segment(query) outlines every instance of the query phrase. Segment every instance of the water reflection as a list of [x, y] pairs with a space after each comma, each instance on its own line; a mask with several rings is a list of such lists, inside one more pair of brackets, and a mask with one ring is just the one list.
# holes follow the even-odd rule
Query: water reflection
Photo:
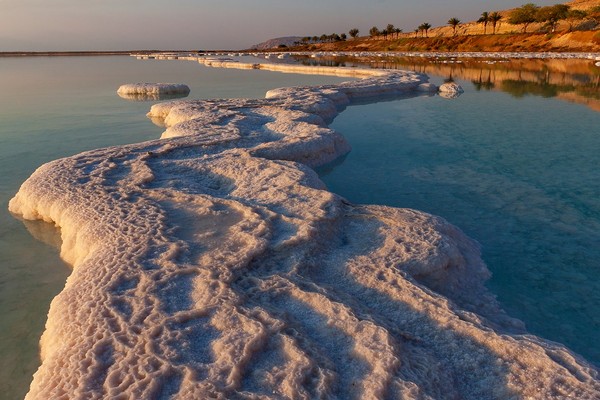
[[596, 111], [600, 111], [600, 68], [590, 60], [558, 59], [477, 59], [398, 57], [379, 58], [375, 60], [364, 57], [354, 57], [346, 56], [314, 58], [298, 56], [297, 61], [309, 65], [338, 65], [393, 69], [406, 69], [434, 76], [440, 76], [448, 80], [460, 79], [472, 82], [476, 90], [504, 91], [517, 98], [528, 96], [554, 97], [567, 101], [585, 105]]
[[133, 101], [151, 101], [168, 100], [188, 97], [189, 93], [162, 94], [153, 93], [118, 93], [119, 97], [120, 97], [126, 100]]

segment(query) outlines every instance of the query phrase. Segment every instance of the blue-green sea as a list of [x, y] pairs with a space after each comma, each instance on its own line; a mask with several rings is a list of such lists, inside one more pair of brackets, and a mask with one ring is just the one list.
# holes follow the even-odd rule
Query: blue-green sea
[[[457, 99], [425, 96], [349, 106], [331, 125], [349, 139], [354, 150], [342, 160], [318, 171], [329, 188], [354, 202], [409, 207], [441, 215], [481, 243], [483, 258], [494, 275], [487, 285], [510, 315], [522, 319], [532, 333], [564, 344], [600, 366], [600, 346], [597, 339], [600, 326], [600, 78], [600, 69], [589, 62], [523, 62], [449, 66], [441, 61], [390, 60], [370, 66], [413, 69], [430, 74], [435, 84], [451, 78], [461, 84], [466, 92]], [[0, 385], [6, 398], [22, 398], [38, 365], [38, 343], [52, 297], [60, 291], [70, 270], [58, 257], [59, 238], [53, 227], [43, 223], [24, 223], [8, 213], [6, 206], [21, 184], [38, 166], [48, 161], [90, 149], [158, 138], [162, 131], [144, 116], [154, 102], [137, 102], [120, 99], [115, 92], [121, 83], [162, 82], [187, 83], [191, 88], [190, 98], [263, 97], [266, 91], [275, 87], [342, 82], [346, 78], [207, 68], [190, 61], [137, 60], [124, 56], [103, 57], [46, 57], [0, 58], [0, 199]]]

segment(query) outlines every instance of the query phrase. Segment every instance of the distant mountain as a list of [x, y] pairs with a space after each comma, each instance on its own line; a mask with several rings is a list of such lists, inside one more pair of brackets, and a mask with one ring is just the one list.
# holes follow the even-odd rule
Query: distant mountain
[[282, 45], [289, 47], [293, 46], [295, 42], [301, 41], [302, 37], [294, 36], [284, 37], [274, 38], [258, 44], [252, 46], [251, 49], [258, 50], [265, 50], [270, 49], [277, 48]]

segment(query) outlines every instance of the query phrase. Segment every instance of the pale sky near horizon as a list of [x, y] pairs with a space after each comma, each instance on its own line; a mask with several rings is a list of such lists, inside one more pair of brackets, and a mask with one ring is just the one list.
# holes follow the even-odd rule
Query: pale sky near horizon
[[[472, 0], [371, 0], [303, 0], [299, 1], [281, 0], [162, 0], [0, 0], [0, 51], [121, 50], [152, 49], [244, 49], [268, 39], [283, 36], [309, 36], [347, 32], [352, 28], [358, 28], [361, 35], [366, 35], [371, 26], [385, 27], [389, 22], [409, 33], [421, 23], [428, 22], [435, 26], [443, 25], [453, 16], [465, 22], [477, 19], [483, 11], [501, 10], [520, 6], [530, 0], [502, 0], [487, 2]], [[560, 3], [560, 0], [540, 0], [532, 2], [540, 6]]]

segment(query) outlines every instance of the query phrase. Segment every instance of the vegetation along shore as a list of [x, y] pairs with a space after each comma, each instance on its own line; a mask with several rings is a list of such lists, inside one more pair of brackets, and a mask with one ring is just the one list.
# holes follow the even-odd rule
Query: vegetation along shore
[[532, 3], [525, 4], [518, 8], [500, 11], [482, 10], [481, 16], [477, 21], [462, 22], [459, 17], [449, 16], [447, 26], [433, 27], [430, 23], [425, 22], [403, 29], [390, 23], [383, 27], [373, 26], [365, 36], [356, 28], [349, 29], [348, 33], [315, 35], [302, 37], [291, 46], [279, 45], [278, 50], [286, 47], [295, 50], [324, 51], [485, 51], [562, 52], [569, 51], [595, 52], [600, 51], [600, 0], [576, 0], [568, 3], [542, 7]]

